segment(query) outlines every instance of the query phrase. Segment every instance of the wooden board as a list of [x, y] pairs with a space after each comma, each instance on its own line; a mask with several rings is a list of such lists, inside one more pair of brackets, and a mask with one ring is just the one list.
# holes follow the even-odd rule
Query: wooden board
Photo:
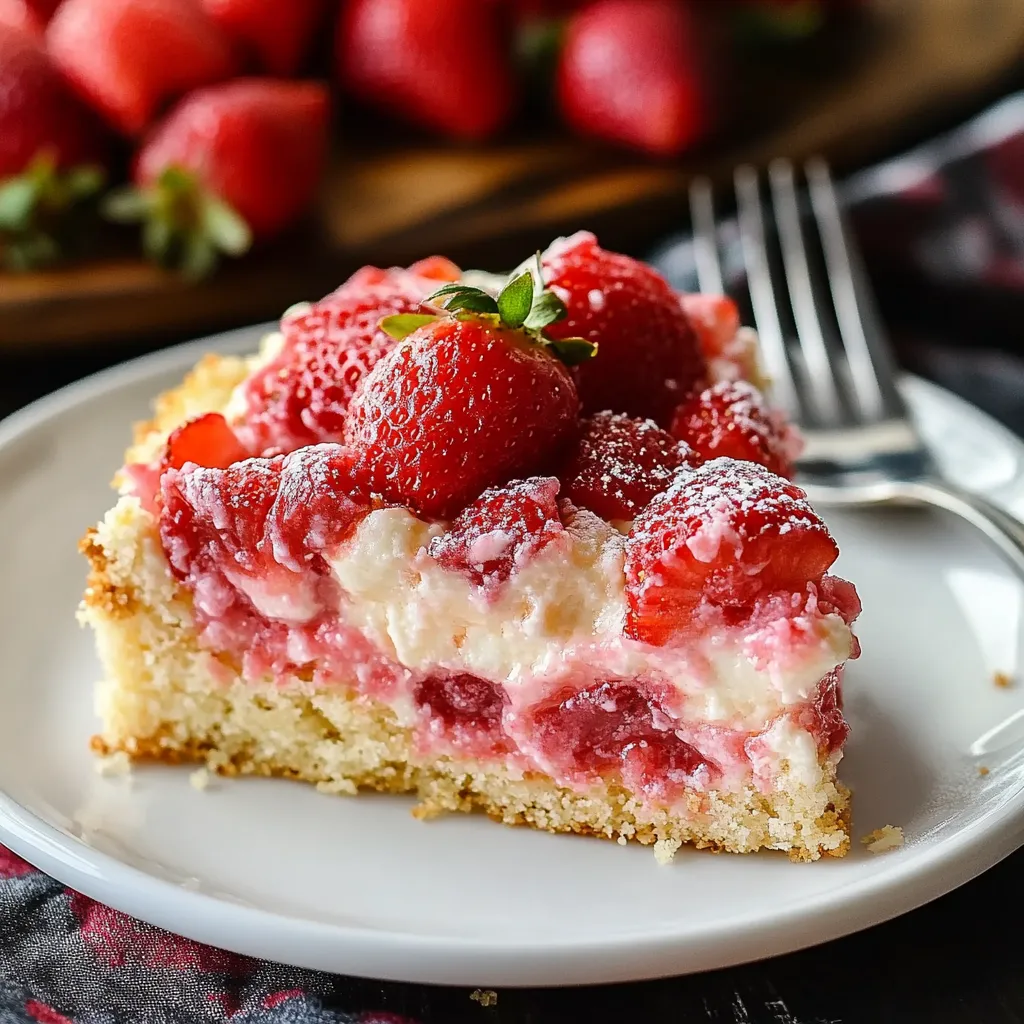
[[54, 272], [0, 276], [0, 348], [17, 349], [100, 341], [148, 342], [272, 318], [292, 302], [321, 296], [360, 264], [393, 265], [439, 251], [467, 266], [504, 267], [558, 234], [584, 227], [597, 231], [606, 244], [629, 249], [644, 246], [685, 222], [685, 188], [696, 172], [725, 182], [738, 162], [762, 163], [781, 153], [798, 159], [816, 152], [826, 155], [840, 171], [874, 158], [971, 109], [1015, 76], [1024, 50], [1024, 0], [881, 0], [854, 38], [827, 39], [807, 53], [763, 67], [746, 65], [742, 76], [747, 92], [729, 129], [700, 152], [672, 164], [646, 162], [561, 136], [513, 140], [474, 151], [427, 143], [388, 147], [360, 142], [356, 151], [337, 154], [311, 221], [274, 245], [226, 267], [203, 285], [187, 285], [130, 255], [118, 255]]

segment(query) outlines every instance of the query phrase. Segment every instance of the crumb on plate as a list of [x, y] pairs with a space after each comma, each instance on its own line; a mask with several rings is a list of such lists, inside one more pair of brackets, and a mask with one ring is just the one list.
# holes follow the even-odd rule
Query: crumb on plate
[[983, 777], [989, 775], [990, 771], [989, 767], [983, 766], [978, 766], [978, 774]]
[[903, 830], [900, 826], [886, 825], [861, 838], [861, 842], [866, 845], [869, 852], [876, 853], [888, 852], [903, 846], [905, 842]]
[[654, 845], [653, 849], [655, 858], [659, 865], [665, 865], [669, 863], [673, 860], [676, 853], [682, 844], [680, 840], [676, 839], [659, 839]]
[[995, 686], [1001, 688], [1009, 688], [1013, 686], [1013, 677], [1008, 673], [1001, 671], [996, 671], [993, 675], [992, 679]]
[[192, 772], [189, 777], [190, 786], [199, 791], [207, 790], [211, 779], [210, 773], [207, 768], [203, 767]]
[[131, 761], [127, 753], [122, 750], [99, 758], [95, 761], [94, 768], [97, 774], [106, 777], [121, 777], [128, 776], [131, 771]]

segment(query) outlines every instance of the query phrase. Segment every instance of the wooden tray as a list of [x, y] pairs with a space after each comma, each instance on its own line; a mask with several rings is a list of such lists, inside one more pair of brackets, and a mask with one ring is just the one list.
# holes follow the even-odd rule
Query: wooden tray
[[289, 237], [224, 268], [203, 285], [187, 285], [130, 255], [114, 256], [55, 272], [0, 276], [0, 349], [111, 341], [141, 344], [272, 318], [293, 301], [320, 297], [360, 264], [401, 265], [431, 252], [444, 252], [465, 266], [505, 267], [558, 234], [588, 226], [607, 244], [627, 249], [642, 247], [684, 222], [686, 183], [697, 171], [724, 180], [739, 161], [763, 162], [780, 153], [799, 159], [815, 152], [826, 154], [840, 171], [880, 156], [969, 111], [1012, 80], [1024, 51], [1024, 0], [891, 0], [879, 3], [855, 38], [833, 39], [781, 63], [743, 68], [749, 95], [726, 135], [674, 165], [645, 162], [562, 137], [508, 141], [482, 150], [464, 150], [426, 142], [393, 147], [360, 142], [358, 151], [337, 154], [314, 216]]

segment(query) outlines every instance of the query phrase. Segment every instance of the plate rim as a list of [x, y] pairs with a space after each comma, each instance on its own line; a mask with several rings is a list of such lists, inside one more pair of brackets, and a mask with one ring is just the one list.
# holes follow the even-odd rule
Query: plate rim
[[[679, 925], [636, 936], [595, 936], [587, 940], [504, 939], [428, 934], [306, 919], [184, 888], [94, 848], [33, 813], [0, 789], [0, 839], [16, 854], [68, 886], [139, 919], [203, 943], [286, 964], [389, 981], [461, 985], [546, 986], [639, 981], [733, 966], [814, 946], [895, 918], [942, 896], [994, 866], [1024, 843], [1024, 783], [1014, 792], [982, 813], [969, 830], [960, 830], [907, 861], [896, 857], [888, 867], [770, 916], [734, 914], [696, 930]], [[276, 325], [269, 323], [240, 328], [172, 346], [108, 367], [43, 397], [0, 421], [0, 452], [60, 414], [161, 373], [185, 370], [208, 350], [236, 355]], [[1024, 441], [984, 411], [928, 380], [905, 374], [907, 391], [924, 390], [1002, 437], [1024, 462]]]

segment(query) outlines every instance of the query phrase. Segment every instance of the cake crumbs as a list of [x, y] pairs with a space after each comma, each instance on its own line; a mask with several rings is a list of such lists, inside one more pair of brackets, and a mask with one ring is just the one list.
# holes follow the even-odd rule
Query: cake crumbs
[[905, 842], [903, 830], [900, 826], [886, 825], [862, 837], [861, 842], [866, 845], [869, 852], [876, 853], [884, 853], [902, 847]]
[[192, 772], [189, 777], [189, 783], [196, 791], [204, 791], [209, 787], [211, 779], [211, 775], [207, 768], [203, 767]]
[[682, 845], [681, 841], [677, 839], [658, 839], [654, 845], [654, 855], [656, 860], [659, 865], [666, 865], [672, 861], [677, 851]]
[[316, 790], [321, 793], [333, 795], [339, 795], [354, 796], [357, 792], [357, 788], [351, 780], [343, 778], [322, 781], [316, 783]]
[[129, 756], [125, 751], [121, 750], [97, 759], [94, 765], [95, 772], [104, 777], [125, 777], [130, 775], [131, 769], [131, 761]]
[[978, 775], [984, 777], [990, 774], [990, 769], [985, 766], [978, 766]]
[[1014, 684], [1014, 678], [1009, 674], [1002, 671], [996, 671], [993, 675], [992, 679], [995, 686], [1004, 689], [1011, 688]]
[[484, 1008], [495, 1006], [498, 1001], [498, 994], [493, 990], [488, 990], [476, 989], [471, 993], [469, 998], [473, 1001], [478, 1002]]

